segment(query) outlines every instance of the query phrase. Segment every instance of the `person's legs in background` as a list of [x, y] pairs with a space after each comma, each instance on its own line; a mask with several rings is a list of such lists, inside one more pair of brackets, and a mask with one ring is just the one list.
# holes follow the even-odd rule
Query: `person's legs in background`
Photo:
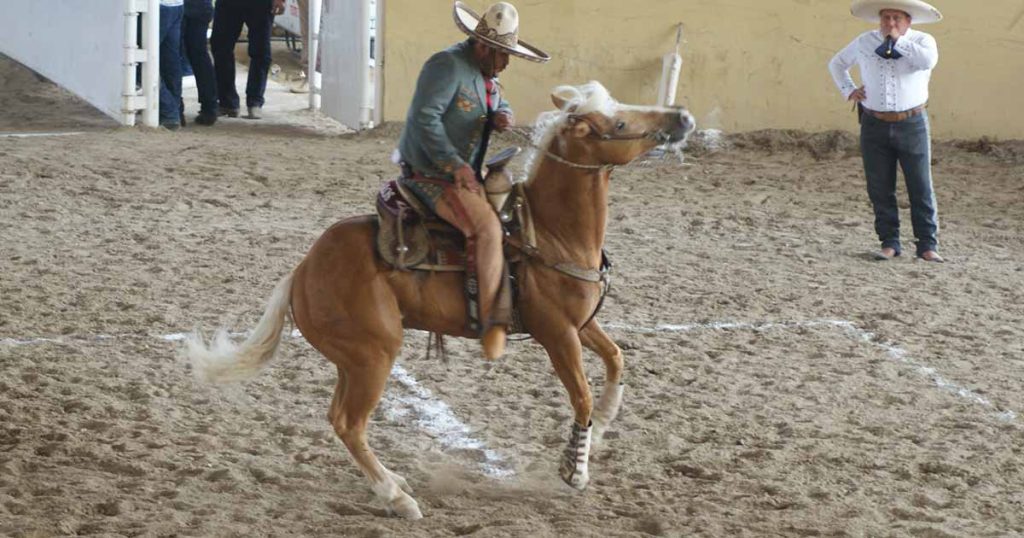
[[203, 125], [212, 125], [217, 119], [217, 84], [215, 70], [208, 51], [207, 33], [213, 16], [213, 8], [211, 0], [186, 0], [183, 27], [182, 31], [186, 55], [193, 69], [197, 87], [200, 111], [194, 122]]
[[160, 79], [159, 122], [161, 126], [173, 130], [178, 128], [182, 119], [180, 106], [181, 102], [181, 36], [181, 26], [183, 14], [183, 6], [167, 6], [161, 5], [159, 15], [160, 39]]
[[931, 170], [931, 149], [929, 119], [926, 112], [897, 124], [899, 155], [899, 161], [904, 174], [911, 207], [911, 216], [914, 234], [916, 239], [916, 256], [921, 257], [927, 256], [928, 261], [936, 261], [938, 246], [937, 234], [939, 229], [937, 206], [934, 193]]
[[894, 134], [892, 125], [865, 114], [862, 119], [861, 138], [862, 155], [869, 197], [873, 207], [875, 218], [875, 229], [883, 250], [892, 249], [892, 256], [897, 256], [901, 253], [898, 205], [896, 195], [897, 153], [891, 142]]
[[239, 111], [239, 96], [235, 87], [235, 67], [234, 48], [241, 31], [244, 20], [244, 13], [248, 8], [247, 0], [218, 0], [215, 5], [212, 33], [210, 40], [210, 46], [213, 56], [216, 78], [216, 92], [219, 103], [219, 114], [237, 118]]
[[272, 12], [273, 5], [272, 0], [252, 0], [245, 10], [245, 23], [248, 28], [248, 51], [250, 59], [250, 67], [248, 75], [246, 90], [246, 103], [250, 119], [260, 119], [262, 115], [262, 108], [265, 102], [264, 96], [272, 60], [270, 40], [274, 16]]
[[308, 60], [310, 40], [309, 27], [309, 0], [297, 0], [299, 11], [302, 51], [300, 60], [300, 64], [302, 71], [302, 79], [299, 84], [289, 89], [294, 93], [308, 93], [310, 74], [308, 66]]

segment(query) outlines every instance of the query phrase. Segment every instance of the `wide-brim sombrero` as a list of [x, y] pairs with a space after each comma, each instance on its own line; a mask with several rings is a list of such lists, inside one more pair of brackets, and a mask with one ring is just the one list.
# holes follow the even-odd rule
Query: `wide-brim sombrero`
[[482, 17], [476, 13], [460, 1], [455, 1], [453, 11], [454, 20], [460, 30], [490, 46], [503, 50], [512, 55], [531, 61], [541, 63], [549, 61], [551, 57], [545, 52], [518, 39], [518, 15], [513, 6], [502, 1], [488, 9], [488, 14], [497, 7], [503, 7], [515, 17], [514, 26], [506, 29], [510, 31], [500, 33], [485, 22], [481, 25]]
[[851, 13], [858, 18], [877, 23], [879, 19], [879, 14], [882, 10], [889, 9], [902, 11], [909, 14], [913, 24], [925, 24], [938, 22], [942, 20], [942, 15], [937, 8], [921, 0], [858, 0], [851, 5]]

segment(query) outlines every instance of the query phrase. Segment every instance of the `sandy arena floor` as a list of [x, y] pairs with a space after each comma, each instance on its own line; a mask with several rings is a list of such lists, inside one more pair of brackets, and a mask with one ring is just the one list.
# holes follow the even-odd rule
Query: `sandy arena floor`
[[[300, 261], [320, 232], [339, 218], [370, 212], [376, 187], [397, 172], [387, 159], [399, 132], [394, 125], [361, 135], [326, 134], [313, 128], [239, 120], [175, 132], [115, 128], [78, 101], [7, 62], [0, 65], [0, 131], [86, 131], [66, 137], [0, 138], [0, 536], [659, 536], [1007, 536], [1024, 534], [1024, 144], [981, 141], [936, 143], [934, 168], [942, 228], [943, 266], [905, 257], [884, 263], [869, 261], [875, 243], [855, 138], [843, 133], [753, 132], [694, 144], [684, 165], [671, 158], [615, 171], [607, 243], [615, 265], [613, 292], [599, 318], [626, 352], [627, 388], [623, 412], [592, 459], [590, 489], [579, 495], [560, 483], [555, 470], [569, 431], [571, 407], [543, 352], [532, 342], [512, 343], [506, 359], [488, 365], [473, 342], [452, 340], [450, 364], [424, 358], [426, 334], [411, 333], [369, 435], [383, 463], [409, 479], [426, 518], [416, 523], [387, 518], [325, 419], [335, 377], [332, 366], [301, 339], [287, 338], [271, 367], [253, 383], [225, 388], [200, 385], [177, 354], [175, 337], [198, 326], [243, 331], [254, 324], [274, 283]], [[586, 356], [592, 383], [599, 388], [604, 375], [596, 357]], [[902, 187], [905, 245], [912, 254], [909, 218]]]

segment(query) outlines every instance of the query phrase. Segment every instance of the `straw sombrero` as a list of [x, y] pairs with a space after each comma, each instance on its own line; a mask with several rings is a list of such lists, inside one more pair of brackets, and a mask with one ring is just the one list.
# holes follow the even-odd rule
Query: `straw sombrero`
[[462, 2], [456, 1], [453, 8], [454, 19], [458, 27], [467, 34], [491, 46], [507, 52], [512, 55], [532, 61], [542, 63], [550, 60], [550, 55], [518, 39], [519, 19], [517, 10], [512, 4], [505, 2], [498, 2], [489, 7], [484, 13], [482, 17], [475, 13]]
[[858, 18], [877, 23], [880, 11], [887, 9], [898, 10], [910, 14], [912, 23], [917, 24], [935, 23], [942, 19], [941, 13], [933, 6], [921, 0], [856, 0], [851, 7], [851, 13]]

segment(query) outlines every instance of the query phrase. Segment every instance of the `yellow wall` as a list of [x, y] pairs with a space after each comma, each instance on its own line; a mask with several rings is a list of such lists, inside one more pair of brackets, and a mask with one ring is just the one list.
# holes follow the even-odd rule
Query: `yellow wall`
[[[521, 14], [521, 37], [554, 57], [547, 65], [515, 59], [501, 78], [520, 123], [530, 123], [538, 112], [550, 108], [547, 94], [555, 85], [600, 80], [621, 103], [652, 104], [657, 100], [662, 56], [674, 47], [677, 23], [684, 23], [683, 68], [676, 102], [688, 106], [698, 119], [699, 127], [738, 131], [772, 128], [815, 130], [855, 128], [856, 121], [832, 82], [826, 66], [831, 56], [872, 24], [851, 17], [847, 0], [520, 0], [515, 2]], [[930, 110], [936, 138], [970, 138], [979, 136], [1024, 139], [1024, 0], [934, 0], [946, 19], [941, 23], [916, 27], [937, 37], [941, 58], [932, 78]], [[450, 0], [384, 0], [384, 118], [388, 121], [403, 121], [420, 67], [430, 54], [464, 38], [452, 21]], [[467, 0], [468, 5], [480, 13], [492, 2], [487, 0]]]

